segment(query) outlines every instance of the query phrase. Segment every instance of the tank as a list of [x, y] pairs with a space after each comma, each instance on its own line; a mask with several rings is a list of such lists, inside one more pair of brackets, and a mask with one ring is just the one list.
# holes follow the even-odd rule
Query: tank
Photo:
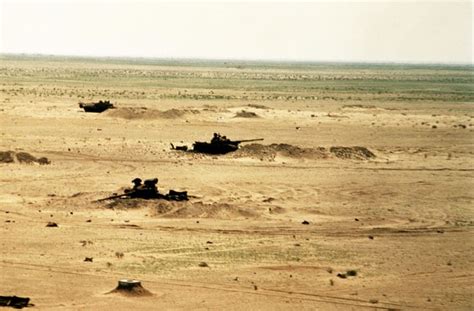
[[123, 194], [118, 194], [114, 195], [101, 199], [94, 201], [99, 202], [107, 200], [118, 199], [127, 199], [125, 198], [134, 199], [161, 199], [171, 201], [188, 201], [188, 195], [187, 191], [181, 191], [169, 190], [168, 194], [161, 194], [157, 187], [158, 182], [158, 178], [144, 180], [142, 184], [142, 179], [136, 178], [131, 181], [135, 185], [131, 188], [125, 189]]
[[196, 141], [193, 145], [193, 151], [201, 153], [212, 154], [224, 154], [235, 151], [239, 148], [238, 144], [234, 143], [218, 143], [200, 142]]
[[79, 107], [83, 109], [86, 112], [100, 113], [106, 110], [111, 108], [115, 108], [113, 104], [108, 101], [104, 101], [100, 100], [99, 102], [93, 103], [79, 103]]
[[246, 142], [260, 141], [264, 139], [263, 138], [243, 140], [231, 140], [226, 138], [226, 136], [222, 136], [218, 133], [214, 133], [214, 137], [212, 138], [210, 142], [202, 142], [196, 141], [193, 145], [193, 151], [196, 152], [208, 154], [216, 154], [214, 155], [222, 154], [226, 154], [230, 152], [236, 151], [241, 143]]
[[3, 307], [11, 307], [15, 309], [21, 309], [27, 307], [33, 306], [35, 305], [29, 303], [30, 299], [29, 297], [8, 296], [0, 296], [0, 306]]

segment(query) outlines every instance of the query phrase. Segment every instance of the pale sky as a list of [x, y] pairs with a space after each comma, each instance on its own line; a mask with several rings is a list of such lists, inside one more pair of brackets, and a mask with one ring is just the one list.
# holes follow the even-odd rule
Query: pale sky
[[444, 63], [473, 63], [473, 6], [471, 1], [457, 1], [371, 0], [359, 2], [347, 0], [331, 1], [231, 1], [227, 0], [209, 1], [94, 0], [0, 0], [0, 53], [15, 53], [102, 56], [131, 56], [169, 58], [241, 59], [268, 60], [393, 62]]

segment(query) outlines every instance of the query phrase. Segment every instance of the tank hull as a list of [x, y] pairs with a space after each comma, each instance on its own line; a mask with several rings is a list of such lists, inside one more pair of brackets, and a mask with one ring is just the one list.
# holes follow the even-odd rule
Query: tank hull
[[217, 143], [199, 142], [195, 142], [193, 145], [193, 151], [202, 153], [211, 154], [224, 154], [235, 151], [238, 149], [238, 144], [226, 143]]
[[98, 103], [91, 103], [87, 104], [81, 103], [79, 104], [80, 108], [84, 109], [85, 112], [100, 113], [105, 111], [106, 110], [114, 107], [113, 104], [112, 104], [108, 102], [100, 102]]

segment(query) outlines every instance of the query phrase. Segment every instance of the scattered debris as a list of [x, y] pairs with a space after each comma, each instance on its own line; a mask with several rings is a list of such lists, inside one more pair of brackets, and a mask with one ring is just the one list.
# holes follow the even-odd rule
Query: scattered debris
[[184, 145], [180, 146], [175, 146], [171, 143], [170, 142], [171, 148], [171, 150], [184, 151], [188, 151], [188, 146]]
[[339, 273], [338, 272], [337, 277], [344, 279], [345, 279], [349, 276], [353, 277], [357, 276], [357, 271], [355, 270], [349, 270], [347, 271], [345, 272], [347, 273]]
[[85, 112], [100, 113], [104, 112], [106, 110], [111, 108], [115, 108], [114, 105], [107, 100], [105, 101], [100, 100], [99, 102], [93, 103], [79, 103], [79, 107], [83, 109], [84, 109]]
[[29, 297], [8, 296], [0, 296], [0, 306], [5, 307], [11, 307], [17, 309], [21, 309], [25, 307], [29, 307], [34, 305], [29, 303], [30, 299]]

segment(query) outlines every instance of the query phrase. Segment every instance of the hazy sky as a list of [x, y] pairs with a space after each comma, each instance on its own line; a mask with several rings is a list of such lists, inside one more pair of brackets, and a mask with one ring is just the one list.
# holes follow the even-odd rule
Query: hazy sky
[[99, 56], [131, 56], [183, 58], [302, 60], [418, 62], [473, 63], [473, 6], [471, 1], [390, 1], [386, 0], [370, 1], [308, 1], [304, 2], [286, 1], [191, 1], [95, 0], [0, 0], [0, 53], [30, 53]]

